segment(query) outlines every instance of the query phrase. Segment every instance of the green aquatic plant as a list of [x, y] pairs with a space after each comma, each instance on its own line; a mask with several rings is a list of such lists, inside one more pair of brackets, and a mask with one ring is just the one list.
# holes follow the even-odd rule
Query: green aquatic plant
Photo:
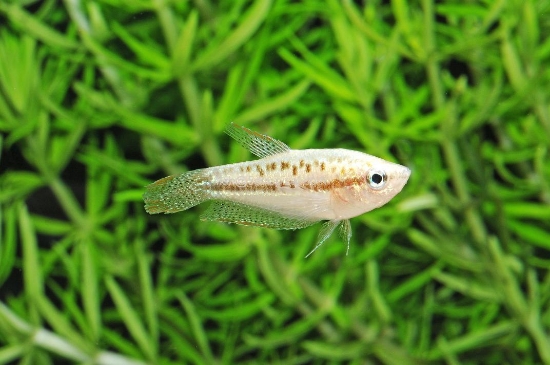
[[[73, 362], [90, 364], [343, 363], [550, 364], [550, 187], [549, 38], [550, 1], [436, 2], [429, 0], [384, 2], [255, 0], [210, 2], [126, 1], [8, 1], [0, 5], [0, 363], [44, 364]], [[343, 147], [364, 152], [408, 166], [413, 172], [405, 189], [390, 204], [354, 220], [350, 251], [334, 236], [308, 259], [303, 259], [316, 240], [317, 227], [296, 231], [281, 231], [200, 221], [201, 207], [173, 215], [151, 217], [143, 210], [143, 188], [158, 177], [252, 158], [222, 133], [230, 121], [278, 138], [294, 149]]]

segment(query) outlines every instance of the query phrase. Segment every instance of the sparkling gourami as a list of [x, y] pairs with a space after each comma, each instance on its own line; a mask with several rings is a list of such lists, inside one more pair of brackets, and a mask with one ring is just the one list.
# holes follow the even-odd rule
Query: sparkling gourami
[[349, 247], [351, 232], [349, 219], [384, 205], [403, 189], [410, 175], [408, 168], [365, 153], [344, 149], [319, 149], [293, 150], [280, 141], [231, 123], [225, 132], [261, 159], [195, 170], [163, 178], [147, 186], [144, 198], [146, 211], [151, 214], [180, 212], [206, 201], [213, 202], [200, 219], [280, 229], [297, 229], [306, 227], [320, 221], [325, 220], [314, 249], [308, 255], [317, 249], [332, 233], [339, 226], [343, 238]]

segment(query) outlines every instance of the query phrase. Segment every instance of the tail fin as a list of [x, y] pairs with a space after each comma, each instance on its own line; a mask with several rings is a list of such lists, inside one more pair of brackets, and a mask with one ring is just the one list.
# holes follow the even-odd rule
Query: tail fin
[[200, 169], [177, 175], [169, 176], [159, 180], [147, 186], [143, 198], [145, 202], [145, 209], [149, 214], [166, 213], [173, 213], [188, 209], [209, 199], [208, 192], [204, 183], [208, 181], [208, 176], [205, 169]]

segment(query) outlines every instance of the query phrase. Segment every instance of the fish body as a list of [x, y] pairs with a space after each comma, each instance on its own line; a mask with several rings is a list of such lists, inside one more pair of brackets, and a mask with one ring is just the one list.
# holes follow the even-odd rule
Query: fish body
[[326, 219], [313, 252], [329, 237], [337, 226], [341, 226], [341, 232], [349, 247], [351, 232], [349, 219], [384, 205], [402, 190], [410, 175], [410, 169], [361, 152], [344, 149], [321, 149], [293, 150], [280, 141], [231, 123], [226, 132], [261, 159], [196, 170], [164, 178], [149, 185], [144, 195], [146, 212], [152, 213], [173, 213], [184, 210], [205, 201], [214, 201], [200, 219], [283, 229], [294, 229], [303, 228]]

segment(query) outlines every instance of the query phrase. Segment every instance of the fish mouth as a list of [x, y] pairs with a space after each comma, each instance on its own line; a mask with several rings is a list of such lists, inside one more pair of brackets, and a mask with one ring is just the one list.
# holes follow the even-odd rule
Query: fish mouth
[[408, 180], [411, 174], [411, 170], [407, 167], [403, 167], [400, 174], [402, 178], [406, 181]]

